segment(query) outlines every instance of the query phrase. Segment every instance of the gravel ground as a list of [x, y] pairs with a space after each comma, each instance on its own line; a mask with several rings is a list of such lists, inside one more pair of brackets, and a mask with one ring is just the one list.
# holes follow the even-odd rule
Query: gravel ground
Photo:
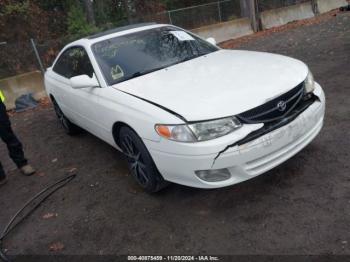
[[73, 168], [77, 169], [78, 175], [76, 179], [52, 196], [6, 239], [5, 246], [9, 254], [222, 254], [350, 254], [350, 178], [349, 173], [350, 121], [350, 12], [336, 16], [316, 24], [306, 25], [279, 32], [274, 32], [243, 43], [239, 48], [279, 53], [298, 58], [306, 62], [314, 73], [316, 79], [324, 88], [327, 98], [327, 113], [324, 128], [318, 137], [305, 149], [287, 162], [265, 174], [243, 183], [223, 189], [203, 190], [174, 185], [156, 195], [149, 195], [140, 190], [128, 173], [126, 162], [122, 155], [108, 145], [87, 133], [74, 138], [66, 136], [56, 120], [52, 107], [45, 106], [29, 112], [13, 115], [12, 120], [15, 130], [25, 145], [25, 151], [32, 164], [40, 170], [34, 177], [22, 177], [7, 156], [5, 145], [0, 145], [1, 158], [9, 175], [9, 183], [0, 189], [0, 225], [4, 225], [26, 200]]

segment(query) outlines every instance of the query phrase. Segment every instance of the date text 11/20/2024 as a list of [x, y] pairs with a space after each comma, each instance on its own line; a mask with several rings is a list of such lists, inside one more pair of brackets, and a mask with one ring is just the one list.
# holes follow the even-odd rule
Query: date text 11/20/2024
[[200, 255], [198, 256], [128, 256], [128, 261], [220, 261], [219, 257], [215, 256], [205, 255]]

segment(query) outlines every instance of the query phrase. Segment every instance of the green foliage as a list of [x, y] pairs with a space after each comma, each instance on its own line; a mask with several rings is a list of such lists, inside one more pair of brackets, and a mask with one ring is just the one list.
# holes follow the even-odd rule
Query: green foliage
[[29, 1], [27, 0], [27, 1], [16, 3], [11, 3], [3, 6], [3, 8], [1, 8], [1, 12], [0, 15], [5, 16], [9, 16], [15, 14], [17, 14], [26, 15], [29, 9]]
[[62, 11], [66, 12], [70, 9], [69, 8], [71, 2], [68, 0], [31, 0], [31, 1], [36, 3], [39, 7], [46, 11]]
[[125, 10], [122, 7], [122, 2], [119, 0], [100, 0], [98, 1], [94, 1], [94, 9], [96, 22], [98, 25], [102, 25], [104, 27], [108, 26], [106, 27], [114, 26], [124, 19], [126, 18]]
[[68, 29], [67, 27], [69, 38], [72, 39], [76, 39], [81, 37], [86, 36], [98, 31], [98, 29], [96, 26], [90, 25], [87, 21], [85, 14], [81, 6], [73, 5], [72, 4], [68, 13], [67, 19]]

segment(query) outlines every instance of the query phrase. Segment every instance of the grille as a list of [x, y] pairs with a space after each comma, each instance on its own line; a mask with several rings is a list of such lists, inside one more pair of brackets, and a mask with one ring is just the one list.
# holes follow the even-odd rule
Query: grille
[[242, 113], [237, 116], [242, 122], [247, 123], [262, 123], [275, 121], [288, 115], [298, 104], [301, 100], [304, 95], [304, 82], [303, 82], [297, 86], [289, 91], [274, 99], [262, 105], [249, 110]]

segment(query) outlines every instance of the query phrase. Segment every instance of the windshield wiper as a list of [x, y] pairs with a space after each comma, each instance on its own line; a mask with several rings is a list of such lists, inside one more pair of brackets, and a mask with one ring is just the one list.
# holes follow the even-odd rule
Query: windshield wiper
[[159, 67], [151, 69], [140, 71], [138, 71], [134, 73], [129, 76], [125, 77], [121, 80], [116, 83], [119, 83], [135, 78], [151, 73], [157, 71], [161, 70], [165, 68], [165, 66], [161, 66], [163, 67]]

